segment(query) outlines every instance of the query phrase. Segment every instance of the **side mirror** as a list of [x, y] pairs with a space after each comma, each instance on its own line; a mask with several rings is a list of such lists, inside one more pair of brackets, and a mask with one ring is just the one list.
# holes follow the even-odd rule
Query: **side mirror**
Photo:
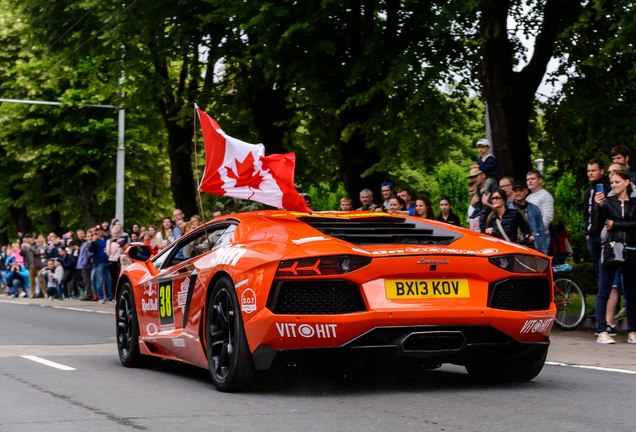
[[127, 248], [126, 252], [130, 259], [137, 261], [147, 262], [152, 256], [152, 252], [149, 246], [139, 243], [133, 243]]

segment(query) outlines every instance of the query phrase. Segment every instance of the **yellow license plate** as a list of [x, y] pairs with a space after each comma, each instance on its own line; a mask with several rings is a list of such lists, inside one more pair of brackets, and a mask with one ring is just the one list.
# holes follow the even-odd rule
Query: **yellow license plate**
[[468, 280], [464, 279], [429, 279], [425, 280], [385, 280], [385, 284], [386, 298], [391, 299], [434, 298], [466, 298], [470, 297]]

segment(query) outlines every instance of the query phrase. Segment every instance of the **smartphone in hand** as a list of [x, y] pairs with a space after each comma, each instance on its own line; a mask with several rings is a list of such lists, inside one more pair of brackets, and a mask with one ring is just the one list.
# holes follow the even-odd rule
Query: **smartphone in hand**
[[604, 187], [602, 183], [599, 183], [595, 185], [595, 192], [598, 193], [603, 193], [604, 195]]

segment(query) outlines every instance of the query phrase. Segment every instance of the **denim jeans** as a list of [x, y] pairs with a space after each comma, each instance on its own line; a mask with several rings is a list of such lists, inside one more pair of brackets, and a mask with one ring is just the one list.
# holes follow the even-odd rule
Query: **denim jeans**
[[636, 250], [627, 249], [626, 260], [622, 265], [614, 266], [599, 265], [599, 285], [595, 307], [597, 332], [605, 332], [607, 327], [606, 315], [607, 303], [612, 286], [617, 272], [622, 268], [623, 276], [623, 293], [625, 298], [625, 302], [627, 317], [627, 328], [629, 332], [636, 330], [636, 309], [632, 306], [636, 304]]
[[17, 296], [19, 293], [21, 289], [22, 289], [28, 297], [30, 295], [30, 291], [26, 286], [26, 284], [17, 278], [13, 280], [12, 284], [10, 287], [10, 295], [12, 295]]
[[[108, 266], [108, 263], [98, 263], [94, 266], [95, 270], [94, 277], [95, 275], [95, 284], [94, 288], [97, 295], [100, 300], [105, 298], [110, 301], [113, 300], [112, 282]], [[103, 291], [103, 287], [105, 288], [105, 292]]]
[[600, 237], [589, 237], [586, 241], [587, 248], [592, 258], [594, 264], [595, 274], [598, 278], [599, 274], [599, 270], [601, 254], [601, 242]]

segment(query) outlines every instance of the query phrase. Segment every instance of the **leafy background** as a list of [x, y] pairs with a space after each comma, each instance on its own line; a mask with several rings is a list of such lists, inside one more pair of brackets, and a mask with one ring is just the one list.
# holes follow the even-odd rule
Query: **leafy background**
[[[117, 136], [117, 112], [87, 107], [88, 103], [121, 106], [126, 109], [125, 223], [155, 223], [177, 206], [189, 215], [203, 211], [208, 216], [217, 205], [229, 212], [249, 208], [253, 204], [196, 194], [196, 173], [201, 174], [204, 162], [201, 138], [195, 136], [193, 106], [196, 102], [222, 125], [226, 133], [249, 142], [264, 142], [269, 153], [296, 152], [298, 190], [309, 193], [317, 210], [335, 209], [345, 193], [355, 198], [363, 186], [378, 192], [381, 181], [389, 180], [412, 189], [412, 195], [451, 196], [457, 213], [464, 218], [468, 200], [465, 175], [476, 156], [474, 142], [485, 135], [485, 101], [497, 101], [515, 88], [488, 74], [498, 70], [521, 86], [542, 78], [558, 86], [548, 95], [530, 92], [531, 112], [526, 118], [509, 109], [505, 116], [490, 118], [496, 133], [505, 122], [522, 121], [523, 138], [501, 137], [495, 150], [503, 166], [519, 174], [537, 158], [545, 159], [546, 188], [555, 194], [557, 217], [568, 223], [577, 262], [585, 258], [581, 216], [586, 162], [593, 157], [605, 158], [615, 144], [635, 145], [634, 6], [630, 1], [562, 1], [558, 24], [547, 21], [554, 3], [525, 0], [491, 2], [472, 0], [392, 1], [372, 0], [242, 1], [132, 0], [126, 3], [103, 0], [0, 0], [0, 98], [61, 101], [62, 107], [0, 103], [0, 170], [4, 187], [0, 188], [0, 236], [4, 244], [23, 231], [48, 232], [88, 226], [113, 217]], [[532, 46], [552, 24], [555, 42], [546, 53], [556, 66], [532, 74]], [[503, 70], [488, 57], [489, 44], [504, 42], [496, 54], [508, 63]], [[504, 17], [503, 22], [490, 20], [493, 15]]]

